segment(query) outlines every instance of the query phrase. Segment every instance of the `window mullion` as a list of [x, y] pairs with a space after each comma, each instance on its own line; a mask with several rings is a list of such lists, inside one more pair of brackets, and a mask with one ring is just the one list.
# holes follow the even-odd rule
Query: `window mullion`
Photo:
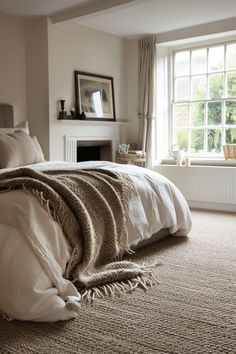
[[209, 55], [209, 46], [207, 49], [206, 67], [206, 97], [207, 101], [205, 103], [205, 109], [204, 132], [204, 149], [205, 153], [208, 153], [208, 128], [207, 130], [208, 124], [208, 102], [210, 101], [209, 98], [209, 73], [208, 69]]
[[207, 141], [208, 143], [207, 127], [208, 117], [207, 119], [208, 115], [208, 105], [206, 101], [205, 105], [204, 114], [204, 150], [207, 154], [208, 148], [208, 146]]
[[[226, 58], [226, 44], [224, 47], [224, 99], [222, 102], [222, 140], [221, 138], [222, 145], [222, 147], [224, 143], [225, 145], [226, 139], [226, 107], [227, 89], [227, 75]], [[222, 149], [223, 151], [223, 146]]]

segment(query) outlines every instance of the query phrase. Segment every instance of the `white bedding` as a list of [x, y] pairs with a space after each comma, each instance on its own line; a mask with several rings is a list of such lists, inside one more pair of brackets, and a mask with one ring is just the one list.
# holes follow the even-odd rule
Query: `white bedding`
[[[21, 190], [17, 190], [0, 194], [0, 311], [7, 314], [9, 318], [22, 320], [45, 321], [52, 321], [63, 320], [75, 317], [75, 313], [66, 309], [66, 302], [74, 296], [79, 300], [80, 296], [73, 284], [62, 276], [70, 256], [70, 249], [58, 224], [48, 216], [47, 212], [42, 208], [35, 197]], [[168, 228], [170, 234], [177, 236], [186, 236], [191, 228], [191, 220], [188, 205], [179, 190], [169, 181], [164, 177], [155, 172], [132, 165], [121, 165], [109, 162], [97, 161], [91, 161], [77, 164], [71, 164], [60, 162], [50, 162], [40, 163], [29, 167], [39, 170], [74, 168], [103, 168], [125, 173], [131, 177], [133, 184], [133, 195], [129, 204], [129, 218], [127, 222], [130, 247], [135, 246], [140, 242], [149, 238], [160, 230]], [[37, 245], [37, 249], [33, 245]]]

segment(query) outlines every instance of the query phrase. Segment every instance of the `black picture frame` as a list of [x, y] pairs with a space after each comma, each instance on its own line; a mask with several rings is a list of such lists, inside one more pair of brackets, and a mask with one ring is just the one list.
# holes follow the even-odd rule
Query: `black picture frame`
[[106, 121], [115, 121], [116, 119], [115, 113], [114, 90], [113, 77], [95, 74], [79, 71], [75, 70], [75, 84], [76, 114], [79, 119], [93, 120]]

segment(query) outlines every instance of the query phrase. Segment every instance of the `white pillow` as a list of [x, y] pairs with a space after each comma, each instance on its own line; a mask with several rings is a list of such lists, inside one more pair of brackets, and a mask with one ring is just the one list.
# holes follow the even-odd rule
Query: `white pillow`
[[29, 135], [30, 131], [29, 133], [28, 121], [24, 121], [20, 123], [13, 128], [0, 128], [0, 133], [3, 134], [7, 134], [12, 133], [16, 131], [20, 131], [19, 130]]
[[16, 125], [15, 128], [18, 128], [16, 129], [21, 130], [28, 134], [30, 133], [29, 130], [29, 125], [27, 120], [23, 121]]
[[25, 133], [21, 131], [17, 131], [10, 134], [0, 134], [0, 168], [10, 168], [22, 166], [32, 164], [38, 163], [44, 161], [43, 153], [39, 144], [36, 137], [32, 137]]

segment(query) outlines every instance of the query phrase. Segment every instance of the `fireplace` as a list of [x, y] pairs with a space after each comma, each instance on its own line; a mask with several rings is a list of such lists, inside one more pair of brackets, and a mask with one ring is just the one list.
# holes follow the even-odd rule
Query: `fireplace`
[[115, 137], [71, 137], [65, 136], [65, 160], [68, 162], [77, 162], [93, 160], [115, 161], [116, 139]]
[[94, 160], [99, 160], [112, 161], [112, 147], [111, 140], [106, 141], [106, 140], [102, 141], [96, 140], [87, 140], [85, 141], [77, 141], [77, 162], [87, 161]]

